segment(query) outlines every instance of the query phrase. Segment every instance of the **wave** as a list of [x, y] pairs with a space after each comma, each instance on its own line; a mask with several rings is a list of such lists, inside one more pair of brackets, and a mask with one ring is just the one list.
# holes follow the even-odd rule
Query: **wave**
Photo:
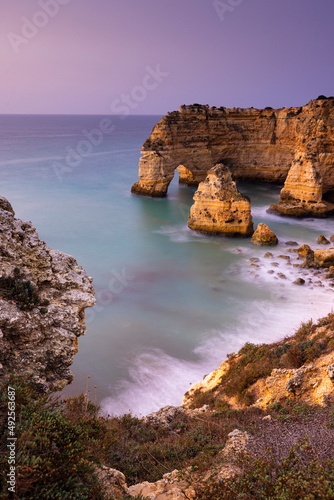
[[[121, 381], [113, 388], [109, 388], [110, 395], [102, 400], [101, 405], [103, 413], [111, 415], [119, 415], [130, 412], [138, 416], [145, 415], [167, 405], [180, 405], [183, 397], [190, 385], [202, 379], [204, 375], [216, 369], [229, 353], [238, 351], [246, 342], [265, 343], [277, 341], [294, 332], [302, 321], [315, 320], [329, 313], [333, 306], [333, 291], [325, 286], [317, 289], [316, 295], [312, 286], [297, 287], [290, 282], [301, 274], [282, 260], [279, 264], [279, 268], [275, 268], [275, 275], [267, 274], [271, 268], [271, 259], [261, 263], [261, 267], [255, 270], [249, 267], [251, 263], [243, 261], [239, 266], [234, 264], [235, 279], [239, 281], [241, 276], [245, 282], [250, 280], [261, 289], [270, 290], [266, 299], [255, 299], [246, 304], [240, 299], [234, 299], [235, 318], [224, 324], [220, 328], [203, 333], [203, 340], [193, 351], [193, 355], [196, 359], [191, 361], [171, 356], [160, 349], [151, 349], [136, 354], [129, 362], [128, 378]], [[287, 277], [287, 281], [277, 278], [277, 272], [283, 272]], [[307, 270], [303, 271], [306, 282], [312, 274]], [[226, 272], [231, 278], [231, 267]]]

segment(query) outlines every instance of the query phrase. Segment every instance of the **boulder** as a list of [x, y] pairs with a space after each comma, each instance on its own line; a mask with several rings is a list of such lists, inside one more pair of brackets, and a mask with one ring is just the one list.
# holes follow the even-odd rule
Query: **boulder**
[[97, 468], [96, 471], [99, 482], [103, 489], [105, 494], [109, 498], [113, 498], [119, 500], [124, 499], [124, 496], [128, 494], [128, 489], [125, 478], [124, 474], [117, 470], [104, 466], [100, 467], [102, 468]]
[[293, 284], [299, 285], [303, 285], [305, 284], [305, 280], [301, 278], [296, 279], [293, 283]]
[[260, 223], [257, 228], [252, 237], [252, 243], [256, 245], [267, 246], [274, 246], [278, 244], [278, 239], [274, 232], [269, 228], [266, 224]]
[[314, 255], [314, 259], [315, 263], [319, 265], [321, 267], [329, 267], [334, 266], [334, 248], [330, 248], [332, 249], [320, 250], [315, 250]]
[[195, 498], [196, 494], [195, 490], [188, 481], [182, 478], [182, 473], [175, 469], [173, 472], [164, 474], [162, 479], [154, 483], [150, 483], [146, 481], [129, 487], [128, 492], [129, 495], [134, 497], [141, 496], [154, 500], [190, 500]]
[[242, 195], [238, 190], [235, 183], [232, 179], [230, 170], [224, 164], [218, 164], [209, 171], [205, 181], [201, 182], [194, 196], [194, 203], [191, 208], [188, 221], [188, 225], [191, 229], [209, 234], [231, 236], [249, 236], [253, 234], [253, 226], [250, 201], [248, 197]]
[[312, 262], [314, 259], [314, 252], [308, 245], [304, 244], [298, 249], [298, 253], [299, 257], [300, 258], [306, 262]]
[[330, 244], [330, 242], [324, 235], [320, 235], [318, 238], [317, 242], [318, 244], [322, 244], [325, 245]]

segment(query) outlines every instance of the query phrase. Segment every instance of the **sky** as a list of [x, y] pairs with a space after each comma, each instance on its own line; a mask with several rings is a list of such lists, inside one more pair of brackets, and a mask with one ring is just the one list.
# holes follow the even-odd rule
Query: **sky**
[[184, 104], [200, 103], [220, 107], [278, 107], [301, 106], [321, 94], [334, 95], [334, 28], [334, 0], [18, 0], [1, 0], [0, 13], [0, 113], [35, 114], [165, 114]]

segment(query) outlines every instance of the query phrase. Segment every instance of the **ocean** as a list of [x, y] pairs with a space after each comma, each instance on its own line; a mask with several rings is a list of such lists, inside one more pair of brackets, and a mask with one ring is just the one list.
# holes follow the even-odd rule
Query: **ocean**
[[[253, 246], [249, 239], [231, 239], [198, 235], [187, 228], [187, 218], [195, 189], [179, 185], [177, 172], [165, 199], [149, 199], [130, 195], [131, 186], [138, 178], [138, 162], [142, 145], [160, 116], [103, 117], [99, 116], [34, 116], [2, 115], [0, 123], [0, 164], [1, 194], [10, 200], [18, 218], [32, 221], [41, 237], [49, 246], [74, 256], [94, 280], [97, 302], [94, 308], [86, 310], [87, 334], [79, 339], [79, 351], [73, 362], [74, 382], [62, 391], [62, 395], [75, 395], [85, 391], [88, 374], [90, 386], [97, 385], [98, 399], [103, 413], [113, 415], [128, 413], [140, 416], [166, 405], [179, 405], [190, 385], [218, 367], [228, 353], [235, 352], [246, 342], [260, 343], [276, 341], [295, 331], [301, 322], [327, 315], [333, 307], [333, 290], [326, 286], [320, 287], [310, 283], [301, 288], [292, 283], [302, 272], [277, 256], [288, 248], [284, 243], [289, 240], [310, 244], [314, 250], [319, 234], [330, 236], [334, 231], [334, 218], [298, 220], [267, 214], [268, 205], [279, 199], [280, 186], [239, 184], [240, 191], [251, 198], [254, 223], [265, 222], [279, 236], [279, 246], [272, 249], [275, 259], [263, 258], [268, 248]], [[259, 257], [258, 268], [250, 260]], [[277, 272], [285, 273], [286, 279], [279, 279]]]

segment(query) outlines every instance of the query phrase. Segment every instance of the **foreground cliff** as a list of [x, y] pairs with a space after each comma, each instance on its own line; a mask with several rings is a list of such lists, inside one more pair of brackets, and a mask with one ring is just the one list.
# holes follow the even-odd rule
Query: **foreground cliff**
[[48, 247], [39, 237], [32, 223], [15, 218], [13, 209], [7, 200], [1, 197], [0, 204], [0, 376], [3, 381], [11, 372], [21, 375], [33, 375], [33, 382], [41, 392], [62, 388], [73, 380], [73, 376], [70, 370], [74, 355], [78, 350], [78, 337], [87, 333], [84, 322], [85, 308], [95, 305], [94, 291], [92, 281], [73, 257]]
[[[195, 185], [204, 180], [209, 170], [218, 163], [223, 163], [229, 167], [235, 180], [283, 183], [287, 178], [291, 165], [301, 165], [290, 177], [290, 181], [299, 180], [294, 192], [289, 181], [277, 210], [284, 213], [283, 205], [288, 197], [289, 206], [300, 205], [307, 210], [315, 199], [316, 203], [326, 202], [315, 211], [315, 215], [326, 215], [334, 211], [334, 205], [326, 203], [333, 201], [334, 193], [334, 99], [321, 97], [302, 107], [274, 109], [270, 108], [263, 109], [219, 108], [199, 105], [187, 106], [183, 105], [176, 111], [169, 113], [153, 128], [151, 136], [144, 143], [141, 151], [143, 156], [139, 163], [139, 181], [132, 186], [132, 193], [156, 197], [165, 196], [169, 185], [174, 176], [175, 169], [179, 168], [180, 182], [191, 185]], [[312, 162], [313, 173], [309, 168], [303, 171], [303, 162], [298, 163], [301, 156]], [[291, 215], [296, 215], [297, 210]]]
[[[11, 377], [10, 384], [16, 399], [16, 444], [21, 453], [17, 455], [16, 498], [75, 498], [132, 500], [140, 498], [160, 500], [222, 500], [238, 498], [263, 499], [317, 499], [332, 500], [334, 495], [334, 343], [334, 314], [315, 323], [302, 324], [296, 334], [275, 344], [259, 345], [246, 344], [238, 353], [229, 356], [220, 368], [191, 389], [181, 407], [166, 407], [141, 419], [126, 415], [116, 418], [98, 416], [96, 407], [83, 396], [62, 401], [43, 397], [21, 377]], [[0, 476], [0, 496], [6, 499], [8, 464], [6, 454], [0, 453], [0, 465], [5, 472]], [[0, 401], [0, 433], [5, 439], [7, 402], [4, 397]], [[0, 391], [6, 395], [7, 387], [0, 383]]]

